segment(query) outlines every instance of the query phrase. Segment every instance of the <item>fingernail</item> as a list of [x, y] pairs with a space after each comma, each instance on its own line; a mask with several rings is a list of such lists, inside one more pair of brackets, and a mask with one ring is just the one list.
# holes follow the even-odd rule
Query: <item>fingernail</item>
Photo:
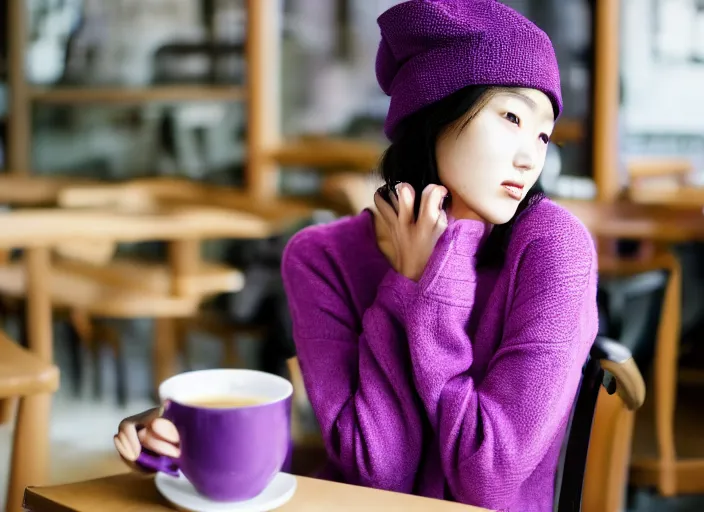
[[401, 183], [397, 183], [394, 188], [396, 196], [398, 197], [400, 192], [402, 189], [402, 185]]

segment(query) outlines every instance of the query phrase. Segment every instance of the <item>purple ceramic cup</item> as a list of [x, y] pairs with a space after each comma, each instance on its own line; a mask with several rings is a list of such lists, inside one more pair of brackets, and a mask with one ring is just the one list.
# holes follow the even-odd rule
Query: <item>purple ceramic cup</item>
[[[160, 385], [159, 394], [163, 407], [163, 417], [173, 422], [179, 432], [181, 455], [177, 460], [155, 455], [143, 449], [136, 463], [148, 470], [165, 472], [177, 477], [179, 469], [199, 493], [214, 501], [241, 501], [253, 498], [262, 492], [284, 466], [290, 454], [291, 439], [290, 427], [292, 384], [282, 377], [260, 371], [233, 369], [219, 369], [188, 372], [171, 377]], [[230, 408], [211, 408], [188, 405], [192, 401], [205, 398], [226, 396], [261, 399], [261, 404]]]

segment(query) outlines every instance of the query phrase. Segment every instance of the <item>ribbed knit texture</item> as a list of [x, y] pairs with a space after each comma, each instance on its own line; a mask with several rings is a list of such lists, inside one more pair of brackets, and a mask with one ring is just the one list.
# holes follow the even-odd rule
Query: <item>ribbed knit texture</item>
[[330, 464], [323, 476], [353, 484], [462, 502], [497, 510], [544, 512], [552, 510], [556, 467], [567, 421], [580, 381], [581, 369], [597, 331], [596, 288], [596, 259], [593, 242], [583, 225], [564, 209], [545, 199], [517, 219], [505, 264], [501, 269], [476, 271], [474, 261], [483, 236], [483, 227], [478, 221], [454, 221], [441, 238], [418, 284], [395, 272], [377, 247], [370, 211], [326, 225], [307, 228], [293, 236], [284, 254], [282, 272], [293, 318], [294, 336], [305, 384], [325, 442]]
[[545, 33], [520, 14], [496, 0], [412, 0], [397, 5], [387, 10], [378, 19], [381, 38], [376, 60], [376, 73], [381, 89], [392, 98], [384, 129], [387, 136], [393, 141], [399, 123], [407, 116], [469, 85], [499, 86], [533, 88], [544, 92], [552, 102], [556, 118], [562, 110], [559, 69], [552, 43]]

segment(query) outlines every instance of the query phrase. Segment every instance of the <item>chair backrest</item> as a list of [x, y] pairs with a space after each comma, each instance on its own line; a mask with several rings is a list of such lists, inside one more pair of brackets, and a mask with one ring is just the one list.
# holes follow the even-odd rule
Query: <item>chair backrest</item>
[[566, 437], [566, 448], [560, 470], [561, 477], [558, 481], [557, 512], [581, 512], [583, 490], [593, 422], [597, 408], [597, 400], [603, 385], [609, 394], [617, 393], [628, 410], [633, 411], [641, 407], [645, 399], [645, 385], [641, 374], [628, 348], [614, 341], [604, 337], [597, 337], [584, 367], [582, 380], [573, 411], [572, 417]]

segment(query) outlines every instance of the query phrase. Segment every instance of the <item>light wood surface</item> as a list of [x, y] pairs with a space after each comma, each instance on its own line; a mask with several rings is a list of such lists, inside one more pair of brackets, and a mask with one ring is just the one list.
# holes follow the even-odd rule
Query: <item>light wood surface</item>
[[11, 211], [0, 215], [0, 247], [8, 248], [19, 247], [46, 247], [66, 242], [88, 240], [108, 240], [126, 242], [157, 240], [200, 239], [219, 238], [259, 238], [268, 236], [272, 232], [270, 223], [255, 215], [216, 208], [183, 206], [152, 214], [135, 215], [113, 211], [52, 209]]
[[63, 188], [59, 194], [57, 202], [60, 206], [70, 208], [112, 208], [123, 211], [138, 213], [147, 213], [156, 208], [184, 206], [200, 206], [216, 207], [256, 215], [279, 226], [296, 219], [310, 214], [313, 209], [311, 205], [302, 200], [277, 197], [266, 200], [262, 200], [242, 190], [216, 186], [181, 179], [161, 178], [151, 178], [113, 184], [107, 183]]
[[694, 171], [694, 166], [691, 159], [681, 158], [647, 157], [633, 157], [628, 160], [627, 165], [628, 176], [631, 181], [658, 177], [673, 177], [679, 179], [686, 177]]
[[32, 87], [29, 91], [29, 98], [35, 102], [59, 104], [79, 104], [94, 103], [117, 104], [130, 104], [184, 101], [204, 102], [209, 101], [217, 101], [226, 102], [243, 100], [246, 95], [244, 88], [235, 86], [213, 86], [202, 85], [198, 86], [159, 86], [143, 88], [117, 87], [101, 87], [87, 88], [83, 87], [67, 88], [50, 88]]
[[305, 166], [319, 168], [328, 168], [349, 169], [360, 172], [369, 172], [376, 167], [385, 147], [381, 144], [362, 140], [322, 137], [305, 137], [307, 138], [294, 139], [285, 141], [280, 145], [272, 149], [272, 158], [282, 166]]
[[[126, 511], [155, 512], [168, 512], [174, 510], [157, 491], [152, 477], [129, 473], [101, 479], [65, 485], [40, 488], [29, 488], [25, 495], [25, 502], [29, 512], [122, 512]], [[412, 512], [416, 511], [459, 512], [487, 512], [484, 509], [447, 502], [335, 483], [303, 477], [297, 477], [298, 485], [296, 492], [290, 502], [277, 510], [284, 512], [386, 511]]]
[[[198, 296], [188, 297], [179, 297], [171, 295], [169, 291], [160, 292], [149, 289], [129, 289], [129, 287], [102, 281], [90, 275], [82, 275], [59, 267], [53, 267], [41, 285], [47, 289], [52, 307], [75, 309], [86, 311], [95, 316], [114, 318], [188, 317], [196, 313], [200, 301]], [[24, 298], [28, 295], [27, 276], [24, 266], [19, 263], [0, 267], [0, 295], [16, 298]], [[145, 287], [151, 283], [146, 282]]]
[[[107, 265], [93, 265], [78, 261], [63, 260], [55, 266], [67, 272], [93, 279], [107, 286], [119, 286], [124, 289], [154, 293], [170, 294], [172, 291], [173, 279], [171, 267], [162, 263], [119, 258], [115, 258]], [[222, 264], [198, 260], [194, 268], [186, 269], [177, 269], [179, 274], [177, 278], [184, 295], [210, 296], [220, 293], [233, 293], [241, 290], [244, 284], [244, 278], [241, 271]]]
[[704, 187], [683, 186], [679, 187], [649, 187], [629, 187], [627, 191], [629, 199], [635, 203], [647, 205], [655, 205], [666, 206], [678, 209], [685, 209], [700, 210], [704, 209]]
[[13, 174], [0, 175], [0, 204], [15, 205], [21, 206], [26, 205], [56, 204], [60, 191], [67, 187], [76, 187], [91, 184], [95, 185], [97, 181], [72, 178], [56, 177], [32, 177], [24, 176], [25, 172], [21, 171], [9, 171]]
[[612, 203], [604, 203], [593, 201], [569, 200], [557, 200], [556, 202], [564, 207], [578, 217], [595, 236], [610, 238], [625, 238], [645, 240], [666, 243], [675, 243], [691, 241], [704, 240], [704, 216], [700, 209], [669, 208], [664, 206], [648, 205], [640, 205], [625, 201], [619, 201]]
[[42, 393], [52, 393], [58, 389], [59, 381], [59, 373], [57, 368], [53, 365], [40, 359], [8, 338], [1, 330], [0, 333], [0, 398], [12, 397]]

